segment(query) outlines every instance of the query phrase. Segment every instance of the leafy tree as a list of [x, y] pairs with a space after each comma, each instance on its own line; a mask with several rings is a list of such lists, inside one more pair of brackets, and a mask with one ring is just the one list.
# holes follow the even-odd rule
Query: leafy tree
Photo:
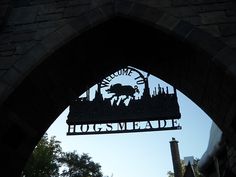
[[88, 155], [88, 154], [83, 153], [80, 157], [75, 150], [72, 152], [68, 152], [63, 154], [61, 160], [60, 158], [60, 162], [64, 165], [65, 168], [62, 173], [61, 176], [66, 177], [102, 177], [101, 167], [98, 163], [94, 163]]
[[174, 173], [172, 171], [168, 171], [167, 173], [168, 177], [174, 177]]
[[22, 173], [22, 177], [58, 177], [59, 175], [59, 168], [60, 166], [58, 160], [62, 151], [60, 144], [60, 141], [55, 140], [55, 136], [51, 137], [49, 141], [49, 139], [47, 134], [45, 134], [41, 139], [35, 148], [24, 169]]
[[[72, 152], [63, 152], [60, 144], [61, 142], [56, 140], [54, 136], [49, 139], [46, 133], [39, 142], [35, 148], [25, 167], [22, 172], [21, 177], [78, 177], [103, 177], [101, 170], [101, 166], [97, 163], [93, 162], [88, 155], [84, 153], [80, 156], [76, 151]], [[61, 168], [62, 172], [60, 174]]]
[[199, 165], [198, 164], [200, 160], [201, 159], [194, 159], [193, 164], [193, 169], [195, 173], [195, 176], [198, 177], [202, 177], [204, 176], [200, 173], [199, 169]]

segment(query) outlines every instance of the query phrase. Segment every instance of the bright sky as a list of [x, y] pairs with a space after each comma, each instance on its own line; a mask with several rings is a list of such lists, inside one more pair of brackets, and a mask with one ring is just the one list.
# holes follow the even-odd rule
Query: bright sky
[[[210, 129], [212, 121], [202, 110], [189, 99], [179, 91], [177, 91], [178, 101], [180, 108], [181, 118], [179, 122], [182, 127], [182, 130], [157, 131], [153, 132], [131, 133], [121, 134], [93, 135], [72, 135], [68, 136], [66, 135], [68, 127], [66, 121], [68, 113], [68, 109], [65, 110], [50, 127], [47, 132], [49, 136], [56, 136], [56, 139], [60, 141], [63, 151], [67, 152], [76, 150], [79, 154], [88, 153], [92, 160], [100, 164], [104, 175], [116, 177], [167, 177], [167, 171], [173, 171], [173, 167], [170, 149], [170, 142], [173, 136], [179, 143], [179, 148], [181, 160], [188, 156], [193, 156], [196, 158], [201, 158], [207, 147], [208, 143]], [[171, 86], [155, 77], [151, 75], [149, 76], [150, 89], [153, 89], [157, 84], [161, 84], [161, 86], [169, 86], [169, 93], [173, 92]]]

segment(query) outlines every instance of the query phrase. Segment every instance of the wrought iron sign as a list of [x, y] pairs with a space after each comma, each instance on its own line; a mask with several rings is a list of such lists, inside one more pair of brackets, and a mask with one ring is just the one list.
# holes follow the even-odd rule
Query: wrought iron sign
[[157, 84], [152, 94], [150, 93], [149, 82], [150, 73], [145, 75], [135, 68], [129, 66], [112, 74], [104, 79], [96, 85], [94, 99], [90, 101], [90, 90], [87, 91], [85, 96], [81, 96], [72, 101], [67, 121], [68, 127], [67, 135], [78, 135], [101, 134], [118, 133], [141, 132], [153, 131], [170, 130], [182, 129], [178, 122], [181, 116], [177, 99], [176, 89], [173, 87], [173, 93], [169, 93], [168, 87], [164, 88]]

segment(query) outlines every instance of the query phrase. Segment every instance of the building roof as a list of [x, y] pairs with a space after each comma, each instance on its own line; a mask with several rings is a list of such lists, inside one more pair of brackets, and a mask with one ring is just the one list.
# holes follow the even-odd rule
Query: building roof
[[199, 167], [201, 171], [207, 168], [208, 165], [211, 164], [212, 161], [214, 156], [222, 147], [222, 132], [218, 126], [213, 122], [210, 131], [210, 135], [209, 139], [208, 146], [205, 152], [202, 156], [199, 162]]
[[195, 176], [191, 163], [190, 165], [190, 161], [186, 167], [185, 173], [184, 173], [183, 177], [195, 177]]

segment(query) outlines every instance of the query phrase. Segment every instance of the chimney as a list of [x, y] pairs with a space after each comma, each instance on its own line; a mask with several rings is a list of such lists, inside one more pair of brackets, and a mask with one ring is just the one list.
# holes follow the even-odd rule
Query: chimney
[[172, 137], [172, 141], [170, 141], [170, 146], [171, 150], [172, 160], [174, 172], [174, 176], [177, 177], [183, 177], [182, 172], [182, 170], [180, 158], [178, 145], [178, 141], [174, 140], [176, 139]]

